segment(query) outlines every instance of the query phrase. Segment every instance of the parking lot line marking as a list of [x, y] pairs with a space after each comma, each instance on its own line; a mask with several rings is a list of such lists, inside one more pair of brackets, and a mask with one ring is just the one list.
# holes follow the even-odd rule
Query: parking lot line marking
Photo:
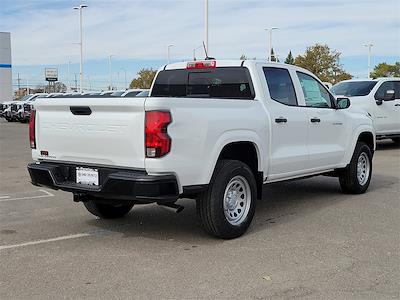
[[81, 234], [77, 234], [62, 236], [54, 238], [38, 240], [34, 241], [17, 244], [9, 245], [4, 245], [0, 246], [0, 251], [2, 250], [15, 248], [27, 246], [36, 245], [40, 244], [53, 242], [65, 240], [73, 239], [90, 236], [92, 234], [88, 233], [79, 233]]
[[51, 197], [55, 196], [55, 195], [45, 190], [42, 189], [38, 190], [42, 192], [46, 195], [30, 196], [14, 198], [9, 198], [10, 197], [8, 196], [4, 196], [8, 198], [4, 198], [0, 197], [0, 202], [4, 202], [18, 200], [34, 199], [38, 198], [42, 198]]
[[6, 199], [10, 198], [10, 196], [0, 196], [0, 199]]

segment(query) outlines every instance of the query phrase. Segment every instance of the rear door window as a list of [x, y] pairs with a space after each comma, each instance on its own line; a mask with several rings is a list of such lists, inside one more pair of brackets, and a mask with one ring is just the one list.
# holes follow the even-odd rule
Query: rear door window
[[263, 69], [265, 77], [266, 77], [267, 83], [271, 98], [276, 101], [283, 104], [293, 106], [297, 106], [297, 100], [296, 95], [292, 81], [288, 70], [283, 68], [279, 68], [265, 67]]
[[375, 99], [377, 100], [386, 98], [385, 97], [385, 95], [388, 90], [394, 90], [395, 92], [395, 98], [398, 99], [400, 98], [399, 91], [400, 93], [400, 91], [398, 88], [396, 92], [396, 82], [392, 81], [387, 81], [383, 83], [382, 83], [375, 94]]
[[182, 69], [172, 70], [166, 70], [159, 72], [154, 84], [151, 94], [152, 97], [170, 97], [213, 98], [238, 99], [254, 99], [254, 90], [248, 69], [243, 67], [220, 67], [222, 68], [191, 70]]

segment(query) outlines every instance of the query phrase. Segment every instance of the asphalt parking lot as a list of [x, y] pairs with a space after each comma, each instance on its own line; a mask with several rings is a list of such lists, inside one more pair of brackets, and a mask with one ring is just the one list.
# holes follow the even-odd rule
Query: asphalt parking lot
[[0, 299], [117, 298], [154, 298], [191, 299], [195, 298], [234, 299], [400, 299], [400, 281], [400, 148], [388, 141], [381, 142], [375, 156], [372, 182], [368, 193], [363, 195], [345, 195], [340, 193], [338, 181], [334, 178], [319, 177], [293, 182], [274, 184], [267, 187], [262, 200], [258, 201], [255, 219], [247, 234], [236, 240], [225, 241], [214, 239], [204, 233], [197, 224], [194, 201], [179, 200], [186, 208], [179, 215], [155, 205], [136, 206], [127, 217], [116, 221], [99, 220], [87, 212], [81, 203], [74, 203], [70, 194], [36, 187], [30, 184], [25, 165], [31, 160], [27, 137], [28, 129], [26, 124], [8, 123], [0, 119]]

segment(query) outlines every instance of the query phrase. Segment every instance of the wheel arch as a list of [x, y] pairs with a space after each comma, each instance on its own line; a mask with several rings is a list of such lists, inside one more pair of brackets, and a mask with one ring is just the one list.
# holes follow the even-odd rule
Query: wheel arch
[[373, 154], [376, 148], [376, 136], [374, 130], [369, 126], [359, 126], [353, 133], [353, 138], [348, 148], [348, 149], [352, 149], [345, 155], [344, 162], [344, 166], [346, 166], [350, 162], [356, 147], [357, 143], [361, 141], [362, 142], [366, 143], [367, 145], [370, 149], [372, 154]]
[[258, 143], [252, 139], [238, 139], [236, 140], [231, 140], [226, 142], [219, 147], [218, 155], [214, 159], [212, 171], [209, 176], [210, 180], [218, 161], [224, 159], [231, 159], [240, 161], [244, 163], [249, 166], [253, 173], [257, 184], [257, 198], [260, 198], [262, 194], [263, 172], [263, 155]]

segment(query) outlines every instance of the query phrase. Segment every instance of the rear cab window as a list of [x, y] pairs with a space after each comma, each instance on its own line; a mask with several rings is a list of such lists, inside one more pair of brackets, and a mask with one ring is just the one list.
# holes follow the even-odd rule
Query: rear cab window
[[254, 99], [255, 95], [253, 86], [248, 68], [243, 67], [216, 67], [218, 68], [200, 69], [193, 70], [191, 69], [184, 69], [164, 70], [159, 72], [152, 89], [151, 94], [152, 97], [172, 97], [195, 98], [205, 98], [228, 99], [249, 100]]
[[263, 70], [265, 77], [267, 81], [267, 84], [271, 98], [276, 101], [283, 104], [291, 106], [297, 106], [297, 100], [295, 91], [293, 83], [290, 75], [288, 70], [283, 68], [268, 67], [264, 67]]
[[384, 99], [385, 95], [388, 90], [394, 90], [395, 92], [395, 99], [400, 99], [400, 81], [386, 81], [382, 83], [376, 92], [374, 98], [375, 96], [375, 100]]

